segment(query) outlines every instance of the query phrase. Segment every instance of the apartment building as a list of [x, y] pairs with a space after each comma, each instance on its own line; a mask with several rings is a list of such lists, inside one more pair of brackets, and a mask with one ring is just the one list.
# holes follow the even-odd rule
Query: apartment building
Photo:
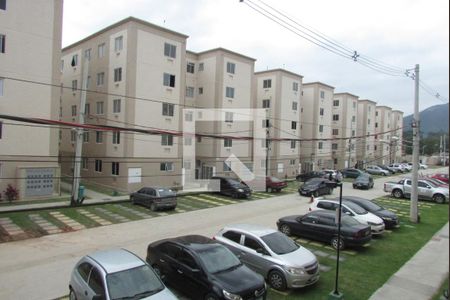
[[375, 148], [375, 135], [376, 103], [375, 101], [365, 99], [358, 101], [357, 129], [356, 134], [356, 155], [357, 159], [358, 167], [362, 168], [370, 164], [376, 163]]
[[[180, 107], [184, 101], [186, 74], [186, 35], [172, 31], [138, 19], [130, 17], [101, 30], [63, 49], [61, 64], [61, 82], [63, 86], [61, 99], [60, 120], [78, 123], [80, 114], [84, 110], [85, 123], [90, 124], [142, 129], [163, 129], [166, 133], [153, 135], [110, 130], [89, 130], [84, 132], [81, 165], [82, 180], [114, 188], [119, 191], [131, 192], [142, 186], [167, 186], [176, 187], [181, 185], [181, 155], [180, 138], [171, 133], [180, 131]], [[75, 152], [76, 133], [72, 130], [62, 130], [60, 144], [61, 165], [63, 174], [71, 176], [73, 165], [71, 159]], [[80, 97], [84, 68], [88, 68], [87, 85], [87, 98], [85, 107], [80, 107]]]
[[393, 129], [391, 125], [391, 120], [392, 108], [385, 106], [376, 106], [375, 127], [375, 134], [376, 132], [375, 141], [375, 154], [377, 163], [384, 164], [389, 164], [393, 162], [395, 149], [394, 148], [394, 144], [396, 140], [396, 136], [392, 132], [388, 132]]
[[333, 98], [332, 117], [332, 138], [336, 139], [331, 143], [332, 156], [335, 168], [340, 169], [349, 167], [353, 167], [356, 163], [356, 139], [358, 108], [358, 96], [348, 93], [336, 93]]
[[[299, 173], [300, 159], [301, 154], [299, 141], [301, 130], [300, 106], [302, 102], [302, 84], [303, 76], [281, 69], [275, 69], [255, 73], [257, 90], [255, 108], [261, 108], [266, 110], [267, 120], [264, 125], [269, 132], [268, 137], [274, 139], [292, 139], [294, 140], [277, 141], [275, 140], [269, 144], [268, 161], [269, 175], [275, 176], [281, 178], [292, 177]], [[260, 163], [265, 166], [266, 160]]]
[[331, 142], [332, 130], [332, 112], [334, 92], [334, 87], [325, 84], [320, 82], [303, 83], [303, 97], [300, 105], [301, 115], [301, 135], [302, 139], [301, 146], [301, 168], [302, 172], [313, 170], [319, 170], [323, 168], [334, 168], [334, 163], [332, 156]]
[[397, 138], [394, 138], [393, 143], [393, 160], [398, 161], [402, 161], [403, 151], [403, 112], [398, 110], [392, 110], [391, 117], [391, 128], [394, 129], [398, 129], [394, 132], [392, 132], [391, 136]]
[[[6, 115], [52, 119], [57, 119], [58, 113], [59, 89], [51, 86], [59, 84], [59, 67], [62, 31], [62, 20], [63, 0], [40, 1], [11, 0], [2, 0], [0, 4], [0, 112]], [[33, 199], [58, 195], [60, 190], [59, 181], [60, 171], [58, 163], [58, 130], [37, 126], [23, 126], [28, 124], [7, 120], [0, 120], [0, 191], [4, 191], [8, 184], [19, 190], [19, 199]]]
[[[197, 179], [207, 179], [214, 175], [236, 177], [232, 170], [233, 166], [224, 162], [231, 155], [235, 155], [248, 169], [253, 170], [252, 140], [240, 140], [239, 138], [253, 136], [253, 122], [248, 113], [239, 110], [253, 108], [254, 91], [255, 87], [253, 77], [255, 59], [223, 48], [218, 48], [198, 53], [188, 51], [186, 55], [186, 88], [185, 100], [186, 108], [195, 107], [197, 112], [194, 118], [196, 123], [195, 130], [196, 134], [211, 135], [222, 135], [230, 138], [213, 138], [197, 136], [195, 140], [195, 162], [185, 161], [184, 166], [187, 170], [195, 166], [195, 174]], [[191, 145], [191, 140], [186, 143]]]

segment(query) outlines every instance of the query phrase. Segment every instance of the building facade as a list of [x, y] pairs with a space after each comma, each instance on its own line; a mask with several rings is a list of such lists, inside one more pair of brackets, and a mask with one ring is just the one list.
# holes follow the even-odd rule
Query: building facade
[[368, 100], [359, 100], [358, 103], [357, 128], [356, 135], [356, 149], [357, 165], [359, 168], [363, 168], [368, 165], [376, 163], [375, 148], [375, 130], [376, 108], [376, 102], [374, 101]]
[[[293, 177], [299, 173], [300, 159], [300, 146], [301, 130], [300, 105], [302, 102], [302, 84], [303, 76], [281, 69], [274, 69], [255, 73], [257, 89], [255, 108], [265, 109], [268, 122], [264, 124], [268, 133], [267, 137], [274, 140], [269, 143], [268, 162], [269, 175], [281, 178]], [[266, 160], [260, 163], [265, 166]]]
[[[14, 116], [50, 119], [57, 119], [58, 114], [59, 88], [59, 67], [62, 31], [62, 16], [63, 0], [35, 1], [17, 0], [13, 1], [5, 0], [0, 8], [0, 110], [2, 114]], [[19, 190], [19, 199], [32, 199], [59, 195], [60, 189], [59, 181], [60, 173], [58, 162], [58, 129], [39, 126], [23, 126], [28, 124], [7, 120], [0, 120], [0, 178], [0, 191], [4, 191], [8, 184]], [[24, 45], [33, 45], [28, 47]]]
[[393, 163], [395, 151], [394, 146], [396, 139], [391, 131], [392, 131], [393, 127], [391, 126], [392, 110], [390, 107], [384, 106], [376, 106], [375, 129], [375, 154], [377, 163], [385, 165]]
[[334, 92], [334, 87], [325, 84], [320, 82], [303, 83], [303, 96], [301, 106], [301, 136], [302, 140], [301, 145], [301, 168], [302, 172], [313, 170], [330, 169], [334, 167], [334, 162], [332, 158], [331, 140], [332, 132], [332, 112]]
[[391, 136], [393, 139], [393, 159], [397, 162], [403, 161], [402, 157], [404, 152], [403, 149], [403, 112], [398, 110], [392, 110], [391, 119], [391, 125], [392, 129], [396, 129], [396, 131], [392, 132]]

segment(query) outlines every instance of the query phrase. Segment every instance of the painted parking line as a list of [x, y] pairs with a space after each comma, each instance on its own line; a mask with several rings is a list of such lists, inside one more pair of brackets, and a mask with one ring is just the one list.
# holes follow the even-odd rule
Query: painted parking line
[[189, 195], [190, 196], [184, 196], [187, 198], [202, 202], [203, 202], [214, 205], [215, 206], [221, 206], [225, 205], [225, 204], [214, 201], [211, 200]]
[[27, 217], [31, 218], [29, 219], [48, 234], [55, 234], [64, 231], [57, 226], [51, 223], [47, 220], [42, 217], [41, 215], [37, 214], [31, 214]]
[[120, 204], [114, 204], [113, 206], [120, 209], [125, 211], [131, 214], [133, 214], [141, 218], [152, 218], [152, 215], [145, 213], [136, 209], [131, 208]]
[[22, 235], [20, 234], [25, 234], [25, 232], [9, 218], [7, 217], [3, 218], [0, 218], [0, 227], [1, 227], [6, 231], [8, 235], [13, 236]]
[[237, 202], [238, 201], [234, 201], [220, 197], [213, 196], [209, 195], [200, 195], [203, 197], [214, 201], [215, 200], [223, 202], [230, 204], [236, 204]]
[[109, 221], [104, 219], [99, 216], [92, 213], [84, 209], [78, 209], [77, 212], [94, 221], [99, 224], [103, 226], [110, 225], [113, 223]]
[[121, 215], [108, 210], [100, 207], [96, 207], [95, 210], [111, 218], [123, 223], [131, 221], [130, 219]]
[[86, 227], [78, 222], [72, 219], [58, 211], [53, 211], [49, 213], [51, 215], [59, 221], [74, 230], [78, 230], [85, 229]]

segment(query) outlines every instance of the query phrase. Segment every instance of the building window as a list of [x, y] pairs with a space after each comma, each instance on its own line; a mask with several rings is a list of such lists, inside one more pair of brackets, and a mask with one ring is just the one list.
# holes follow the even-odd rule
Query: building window
[[332, 135], [338, 135], [339, 134], [339, 130], [337, 129], [333, 129], [332, 131]]
[[120, 144], [120, 131], [114, 131], [113, 134], [113, 139], [112, 143], [115, 144]]
[[228, 164], [225, 162], [223, 162], [223, 171], [226, 172], [231, 172], [231, 162], [228, 163]]
[[338, 107], [339, 105], [339, 100], [333, 100], [333, 105], [334, 107]]
[[284, 164], [282, 163], [278, 163], [277, 165], [277, 169], [278, 173], [283, 173], [284, 171]]
[[262, 120], [262, 128], [268, 128], [270, 127], [270, 123], [269, 119], [264, 119], [266, 120]]
[[352, 116], [352, 122], [355, 122], [356, 120], [356, 116]]
[[320, 116], [323, 116], [324, 114], [324, 108], [320, 108], [319, 112]]
[[123, 36], [120, 36], [115, 38], [115, 52], [118, 52], [122, 50], [123, 48]]
[[189, 146], [193, 145], [192, 144], [192, 138], [190, 137], [184, 137], [184, 145]]
[[71, 131], [71, 142], [75, 142], [76, 141], [77, 135], [75, 131]]
[[77, 89], [77, 80], [72, 80], [72, 90], [74, 93]]
[[76, 116], [77, 114], [77, 106], [76, 105], [72, 105], [71, 108], [71, 114], [72, 116]]
[[98, 45], [98, 58], [101, 58], [105, 56], [105, 43], [101, 43], [103, 44]]
[[195, 71], [195, 64], [191, 62], [188, 62], [187, 65], [187, 71], [188, 73], [192, 73], [192, 75]]
[[102, 160], [96, 159], [95, 162], [95, 170], [96, 172], [100, 172], [101, 174], [102, 170]]
[[194, 89], [195, 91], [194, 87], [188, 87], [190, 86], [186, 87], [186, 97], [191, 98], [195, 97], [194, 96]]
[[297, 128], [297, 122], [296, 121], [292, 121], [291, 124], [291, 129], [296, 130]]
[[87, 116], [90, 114], [90, 105], [91, 104], [87, 103], [85, 105], [85, 109], [84, 113], [86, 117]]
[[4, 94], [4, 79], [2, 78], [0, 78], [0, 96], [3, 96]]
[[87, 131], [86, 130], [83, 134], [83, 141], [84, 143], [88, 143], [89, 141], [89, 132]]
[[114, 175], [119, 175], [119, 162], [112, 162], [112, 170], [111, 174]]
[[185, 117], [185, 121], [190, 122], [194, 121], [193, 120], [193, 112], [191, 111], [187, 112], [186, 111]]
[[233, 121], [233, 112], [225, 112], [225, 122], [230, 123], [234, 122]]
[[86, 88], [89, 89], [90, 85], [91, 77], [92, 76], [88, 75], [86, 81]]
[[168, 43], [165, 43], [164, 46], [164, 55], [168, 57], [175, 58], [176, 58], [176, 46]]
[[6, 41], [6, 36], [2, 34], [0, 34], [0, 53], [5, 53]]
[[378, 122], [375, 122], [375, 128], [378, 128]]
[[292, 166], [296, 164], [296, 159], [290, 159], [290, 165]]
[[320, 91], [320, 98], [323, 99], [325, 98], [325, 92], [324, 91]]
[[375, 114], [375, 116], [378, 116], [378, 111], [376, 111]]
[[162, 106], [162, 115], [165, 116], [174, 116], [174, 104], [167, 103], [163, 103]]
[[120, 113], [121, 111], [121, 99], [114, 99], [113, 102], [113, 113]]
[[78, 65], [78, 55], [76, 54], [72, 56], [72, 60], [71, 63], [72, 67], [74, 67]]
[[233, 64], [235, 63], [227, 62], [227, 73], [234, 74], [235, 74], [235, 66], [237, 65]]
[[271, 79], [266, 79], [268, 80], [263, 80], [263, 88], [271, 88]]
[[371, 106], [368, 106], [368, 111], [371, 112]]
[[332, 145], [332, 150], [337, 150], [338, 148], [338, 144], [334, 143]]
[[2, 134], [3, 126], [3, 122], [0, 122], [0, 139], [2, 139]]
[[204, 71], [204, 63], [199, 63], [199, 71]]
[[293, 91], [298, 91], [299, 86], [298, 82], [293, 82]]
[[370, 119], [368, 119], [368, 123], [366, 124], [370, 125]]
[[332, 118], [333, 118], [333, 121], [339, 121], [339, 114], [334, 114]]
[[6, 0], [0, 0], [0, 9], [2, 10], [6, 10]]
[[101, 73], [97, 73], [97, 86], [100, 86], [104, 84], [104, 80], [105, 74], [104, 72], [99, 72]]
[[173, 146], [173, 135], [167, 134], [162, 134], [161, 137], [161, 145], [164, 146]]
[[374, 151], [377, 151], [377, 145], [374, 145]]
[[262, 100], [262, 107], [265, 108], [270, 108], [270, 99], [266, 99]]
[[370, 150], [370, 145], [367, 145], [366, 149], [369, 150]]
[[122, 81], [122, 68], [115, 68], [114, 71], [114, 82], [118, 82]]
[[164, 162], [160, 163], [160, 171], [171, 171], [175, 170], [173, 168], [173, 163], [171, 162]]
[[235, 89], [231, 87], [226, 87], [226, 97], [229, 98], [234, 98], [234, 95]]
[[318, 142], [318, 149], [323, 149], [323, 142]]
[[291, 142], [289, 143], [291, 143], [290, 147], [291, 149], [295, 149], [296, 147], [296, 141], [295, 140], [291, 140]]
[[232, 147], [232, 139], [226, 138], [224, 140], [224, 147]]
[[84, 58], [89, 61], [91, 60], [91, 48], [87, 49], [84, 51]]
[[89, 161], [87, 157], [83, 157], [82, 160], [82, 169], [87, 170], [88, 170], [88, 163]]
[[352, 136], [355, 136], [356, 133], [355, 130], [352, 130]]
[[323, 130], [324, 126], [323, 125], [319, 125], [319, 132], [322, 133], [323, 133]]
[[292, 109], [293, 111], [297, 111], [298, 107], [298, 102], [294, 102], [296, 101], [292, 102]]
[[175, 87], [175, 75], [170, 74], [166, 73], [164, 73], [163, 78], [163, 85], [169, 87]]
[[104, 113], [104, 102], [102, 101], [98, 102], [96, 102], [96, 114], [99, 115], [103, 115]]
[[198, 90], [200, 95], [203, 94], [203, 87], [199, 87], [199, 89]]
[[103, 143], [103, 132], [101, 131], [96, 131], [96, 143], [100, 144]]

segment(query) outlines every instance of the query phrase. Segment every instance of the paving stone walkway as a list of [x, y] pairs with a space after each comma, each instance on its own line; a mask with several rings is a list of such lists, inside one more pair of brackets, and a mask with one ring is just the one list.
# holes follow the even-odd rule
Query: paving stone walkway
[[84, 209], [78, 209], [77, 211], [81, 214], [82, 214], [87, 217], [93, 220], [99, 224], [103, 226], [110, 225], [113, 223], [109, 221], [104, 219], [99, 216], [88, 211]]
[[128, 207], [120, 204], [114, 204], [116, 205], [112, 205], [115, 207], [125, 211], [131, 214], [133, 214], [141, 218], [152, 218], [152, 216], [143, 212]]
[[100, 207], [96, 207], [95, 210], [101, 213], [118, 221], [123, 223], [124, 222], [128, 222], [131, 220], [128, 218], [123, 216]]
[[57, 226], [49, 222], [48, 220], [44, 219], [41, 215], [37, 214], [31, 214], [27, 217], [29, 217], [31, 221], [37, 225], [42, 229], [48, 234], [55, 234], [63, 232], [64, 231]]
[[25, 234], [25, 232], [18, 226], [14, 223], [13, 222], [10, 218], [6, 217], [7, 218], [0, 218], [0, 227], [1, 227], [11, 236], [15, 236], [23, 234]]
[[81, 230], [86, 228], [85, 226], [74, 220], [65, 215], [60, 212], [54, 211], [55, 212], [50, 212], [50, 216], [51, 215], [67, 226], [73, 229], [74, 230]]

